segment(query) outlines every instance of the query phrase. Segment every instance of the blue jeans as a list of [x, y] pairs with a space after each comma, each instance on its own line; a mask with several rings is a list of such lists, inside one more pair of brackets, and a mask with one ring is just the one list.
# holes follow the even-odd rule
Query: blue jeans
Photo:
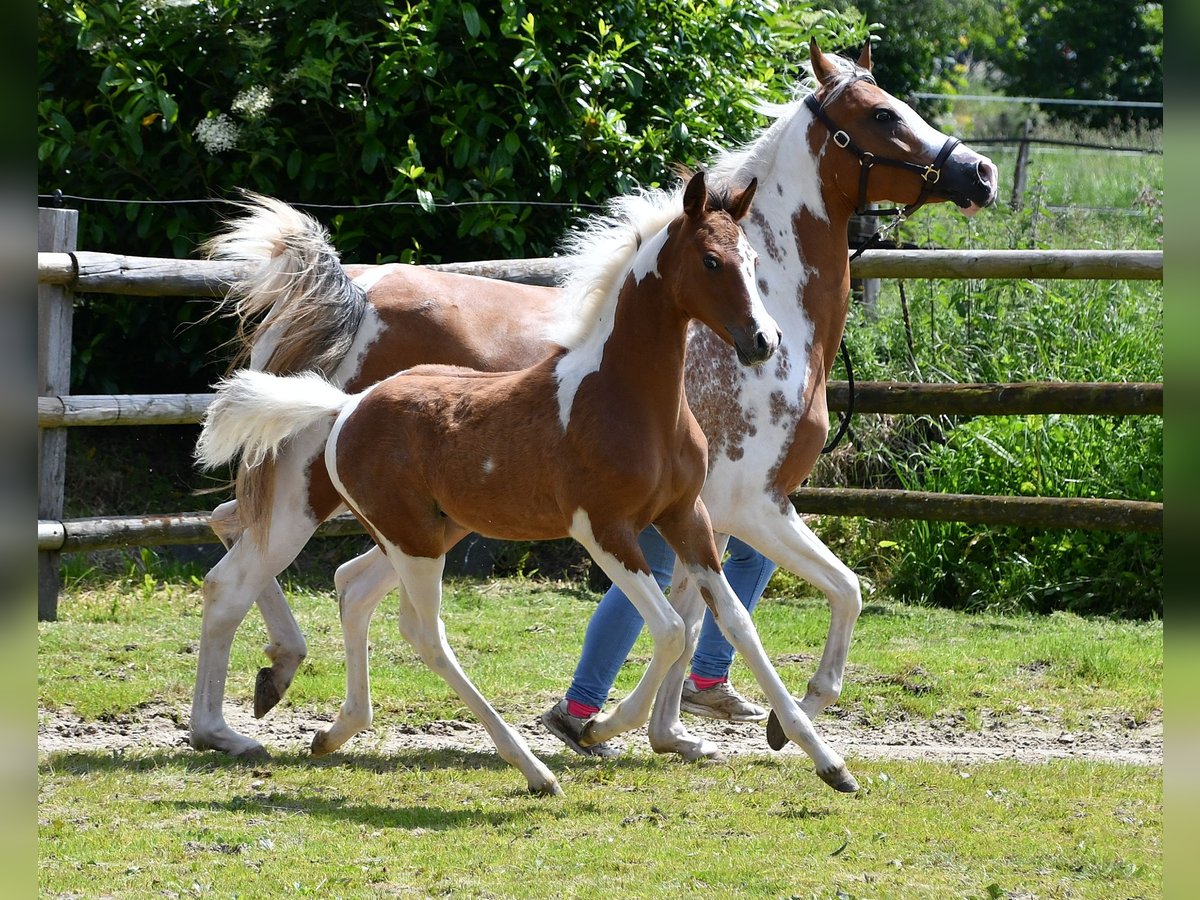
[[[591, 706], [602, 707], [619, 672], [643, 627], [643, 619], [625, 595], [614, 585], [603, 597], [589, 622], [580, 659], [566, 697]], [[748, 612], [752, 613], [776, 567], [774, 563], [743, 542], [731, 537], [728, 544], [729, 558], [722, 567], [730, 585]], [[701, 630], [692, 662], [692, 672], [702, 677], [719, 678], [727, 676], [735, 650], [726, 640], [706, 606]], [[669, 587], [675, 559], [674, 552], [652, 525], [639, 535], [639, 544], [656, 581], [662, 590]]]

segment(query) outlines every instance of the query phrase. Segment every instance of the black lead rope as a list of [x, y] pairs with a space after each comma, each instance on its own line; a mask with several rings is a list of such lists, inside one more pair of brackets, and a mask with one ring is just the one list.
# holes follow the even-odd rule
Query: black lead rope
[[844, 414], [839, 414], [840, 423], [837, 431], [832, 439], [822, 448], [821, 453], [826, 454], [832, 452], [838, 445], [848, 431], [854, 408], [854, 379], [851, 359], [844, 336], [840, 344], [840, 355], [846, 371], [848, 387], [848, 396], [847, 409]]

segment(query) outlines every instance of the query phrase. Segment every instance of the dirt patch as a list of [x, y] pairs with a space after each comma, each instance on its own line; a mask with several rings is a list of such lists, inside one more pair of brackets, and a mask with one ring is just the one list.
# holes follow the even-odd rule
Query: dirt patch
[[[1029, 762], [1075, 759], [1157, 766], [1163, 764], [1163, 734], [1161, 714], [1142, 724], [1110, 716], [1094, 715], [1085, 728], [1066, 731], [1045, 715], [1029, 709], [1017, 721], [984, 719], [981, 729], [969, 726], [961, 716], [947, 716], [928, 721], [895, 721], [869, 727], [827, 714], [816, 722], [823, 737], [844, 756], [874, 759], [915, 759], [966, 763], [1008, 759]], [[51, 711], [39, 708], [38, 755], [56, 752], [125, 752], [187, 748], [188, 709], [153, 703], [132, 713], [100, 721], [84, 721], [69, 710]], [[379, 716], [373, 729], [356, 737], [345, 748], [347, 752], [393, 753], [416, 750], [454, 750], [466, 752], [493, 752], [487, 732], [474, 721], [437, 721], [417, 727]], [[226, 704], [226, 718], [232, 727], [261, 741], [270, 752], [306, 753], [314, 731], [331, 721], [333, 717], [283, 706], [261, 720], [253, 720], [249, 706]], [[729, 755], [770, 754], [762, 724], [732, 724], [684, 717], [689, 728], [709, 736]], [[515, 722], [535, 753], [544, 756], [562, 752], [564, 746], [541, 726], [535, 716]], [[623, 741], [626, 752], [651, 753], [643, 729]], [[782, 753], [800, 754], [799, 748], [789, 745]]]

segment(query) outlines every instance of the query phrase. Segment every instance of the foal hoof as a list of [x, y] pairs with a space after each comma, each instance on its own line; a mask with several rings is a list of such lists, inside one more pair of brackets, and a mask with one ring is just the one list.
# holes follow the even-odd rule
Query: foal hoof
[[276, 687], [273, 675], [273, 668], [265, 667], [259, 670], [256, 679], [254, 697], [254, 709], [253, 713], [255, 718], [262, 718], [282, 700], [282, 694]]
[[766, 729], [766, 733], [767, 741], [771, 749], [778, 751], [782, 750], [787, 744], [789, 740], [776, 713], [772, 710], [769, 716]]
[[854, 777], [844, 765], [824, 773], [817, 771], [818, 777], [836, 791], [844, 793], [855, 793], [859, 791], [859, 785]]

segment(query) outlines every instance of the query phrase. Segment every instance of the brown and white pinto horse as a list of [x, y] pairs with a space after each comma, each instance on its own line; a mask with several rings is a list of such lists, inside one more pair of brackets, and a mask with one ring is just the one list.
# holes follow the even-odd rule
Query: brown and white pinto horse
[[[754, 277], [754, 253], [736, 222], [747, 213], [756, 183], [729, 198], [727, 209], [710, 206], [703, 172], [691, 177], [683, 196], [683, 215], [674, 215], [675, 196], [639, 196], [640, 215], [591, 229], [587, 254], [598, 262], [573, 290], [583, 328], [561, 340], [565, 348], [527, 370], [493, 374], [446, 366], [421, 366], [392, 376], [352, 397], [315, 374], [284, 377], [245, 369], [220, 384], [196, 448], [201, 463], [214, 467], [244, 455], [252, 466], [273, 455], [289, 436], [318, 426], [328, 430], [324, 464], [338, 492], [386, 554], [400, 583], [402, 632], [433, 671], [444, 677], [487, 729], [503, 758], [522, 771], [534, 792], [561, 794], [559, 783], [467, 679], [447, 642], [439, 612], [445, 552], [472, 531], [499, 538], [530, 540], [575, 537], [643, 614], [654, 639], [654, 654], [641, 682], [612, 715], [642, 724], [666, 672], [686, 649], [685, 626], [653, 579], [636, 539], [653, 522], [678, 554], [682, 571], [704, 593], [731, 639], [764, 676], [773, 672], [746, 613], [724, 578], [705, 506], [699, 497], [707, 469], [707, 444], [684, 396], [684, 368], [689, 322], [702, 321], [751, 365], [765, 364], [779, 344], [779, 330], [762, 305]], [[374, 605], [341, 609], [351, 687], [367, 688], [367, 628]], [[348, 714], [320, 735], [316, 749], [333, 750], [358, 731], [354, 697], [348, 697]], [[834, 784], [846, 779], [844, 767], [810, 730], [812, 753]], [[781, 702], [788, 695], [777, 677], [770, 683]]]
[[[867, 202], [953, 202], [968, 215], [996, 200], [998, 172], [992, 163], [960, 143], [932, 173], [870, 163], [872, 157], [929, 166], [936, 161], [949, 140], [874, 82], [866, 49], [857, 63], [824, 54], [812, 44], [813, 99], [825, 121], [801, 100], [773, 111], [775, 122], [745, 147], [721, 154], [708, 165], [710, 189], [760, 180], [756, 203], [743, 228], [759, 256], [758, 283], [765, 305], [782, 329], [783, 341], [771, 364], [750, 370], [739, 366], [733, 352], [706, 329], [695, 329], [688, 340], [686, 386], [689, 403], [709, 442], [709, 472], [702, 495], [718, 535], [734, 534], [825, 592], [832, 612], [827, 643], [799, 709], [812, 718], [840, 695], [851, 634], [862, 604], [858, 580], [816, 537], [787, 500], [815, 462], [829, 429], [824, 387], [846, 322], [849, 285], [847, 224], [855, 208]], [[500, 372], [530, 366], [554, 349], [554, 333], [543, 324], [559, 316], [559, 290], [493, 282], [399, 265], [343, 269], [320, 226], [280, 202], [260, 198], [210, 246], [214, 257], [265, 265], [234, 288], [229, 300], [245, 324], [250, 367], [276, 373], [318, 368], [335, 383], [356, 391], [413, 364], [442, 363]], [[191, 727], [192, 745], [237, 754], [265, 753], [260, 743], [227, 727], [222, 711], [231, 642], [251, 603], [256, 601], [268, 625], [270, 666], [258, 672], [254, 714], [265, 715], [286, 691], [307, 649], [275, 576], [292, 561], [320, 523], [343, 507], [320, 459], [324, 434], [295, 436], [272, 462], [242, 473], [237, 498], [214, 511], [213, 526], [230, 550], [207, 576]], [[716, 753], [715, 745], [685, 731], [677, 707], [687, 661], [681, 660], [669, 673], [648, 728], [653, 748], [692, 757]], [[338, 572], [343, 604], [385, 592], [396, 584], [394, 571], [382, 553], [374, 549]], [[671, 598], [685, 618], [703, 609], [696, 594], [674, 590]], [[589, 733], [590, 742], [605, 740], [617, 730], [598, 726]]]

